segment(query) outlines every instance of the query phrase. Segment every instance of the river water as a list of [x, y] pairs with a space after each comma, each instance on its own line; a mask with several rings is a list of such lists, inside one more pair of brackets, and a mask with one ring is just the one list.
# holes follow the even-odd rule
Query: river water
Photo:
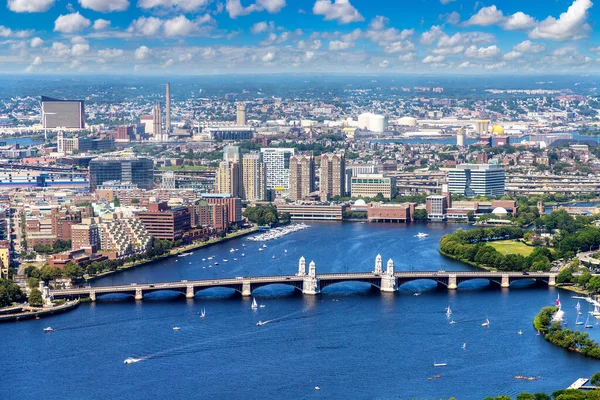
[[[553, 304], [559, 293], [572, 328], [576, 314], [570, 292], [517, 282], [507, 290], [487, 286], [487, 281], [463, 282], [457, 291], [449, 292], [426, 280], [403, 285], [398, 293], [382, 294], [366, 285], [354, 283], [331, 285], [319, 296], [301, 296], [285, 286], [270, 286], [256, 290], [255, 296], [265, 307], [253, 312], [250, 299], [233, 295], [231, 291], [214, 289], [201, 292], [191, 301], [166, 292], [147, 295], [143, 302], [117, 296], [106, 296], [94, 304], [83, 304], [75, 311], [49, 318], [0, 325], [4, 359], [0, 383], [0, 399], [44, 398], [127, 399], [167, 398], [172, 399], [288, 398], [369, 399], [447, 398], [472, 399], [523, 392], [553, 391], [600, 370], [600, 363], [547, 344], [532, 328], [532, 319], [542, 306]], [[101, 279], [94, 285], [287, 273], [295, 273], [300, 255], [315, 261], [319, 272], [371, 271], [377, 254], [394, 259], [397, 270], [464, 270], [470, 268], [442, 257], [438, 252], [438, 239], [460, 225], [395, 225], [359, 223], [310, 223], [311, 228], [268, 243], [265, 251], [257, 251], [261, 245], [241, 238], [196, 251], [192, 256], [176, 258]], [[514, 375], [541, 376], [539, 380], [527, 382], [514, 379]], [[202, 259], [215, 255], [220, 265], [212, 268]], [[450, 324], [444, 311], [450, 305], [456, 324]], [[123, 362], [128, 356], [142, 359], [127, 366]], [[421, 240], [414, 236], [421, 230], [431, 235]], [[44, 335], [43, 328], [50, 325], [57, 331]], [[201, 320], [197, 313], [205, 307], [207, 318]], [[489, 329], [480, 326], [487, 317], [490, 321]], [[273, 320], [264, 326], [256, 326], [257, 321]], [[597, 338], [600, 325], [589, 331]], [[448, 363], [446, 367], [433, 367], [434, 362]]]

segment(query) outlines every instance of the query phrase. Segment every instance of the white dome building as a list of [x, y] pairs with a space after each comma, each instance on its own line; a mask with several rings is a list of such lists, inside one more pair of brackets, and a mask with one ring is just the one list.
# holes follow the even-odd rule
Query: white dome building
[[491, 212], [496, 216], [506, 216], [508, 213], [506, 209], [502, 207], [497, 207]]
[[400, 118], [397, 122], [398, 125], [405, 126], [416, 127], [418, 122], [416, 118], [412, 117], [405, 116], [405, 117]]
[[358, 127], [361, 129], [368, 129], [370, 124], [370, 119], [373, 114], [371, 113], [363, 113], [358, 116]]
[[387, 128], [387, 119], [385, 116], [379, 115], [371, 115], [369, 122], [369, 130], [373, 132], [379, 133], [383, 133]]

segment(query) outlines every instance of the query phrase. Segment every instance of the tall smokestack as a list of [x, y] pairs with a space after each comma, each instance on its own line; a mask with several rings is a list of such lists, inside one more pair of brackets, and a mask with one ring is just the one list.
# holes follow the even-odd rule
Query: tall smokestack
[[171, 99], [170, 95], [170, 83], [166, 83], [166, 132], [168, 135], [171, 129], [171, 125], [170, 104]]

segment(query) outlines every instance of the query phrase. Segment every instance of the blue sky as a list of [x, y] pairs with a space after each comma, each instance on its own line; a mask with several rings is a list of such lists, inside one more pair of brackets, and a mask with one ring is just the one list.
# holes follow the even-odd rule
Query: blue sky
[[341, 73], [438, 73], [442, 74], [545, 73], [597, 73], [599, 68], [600, 42], [595, 18], [600, 15], [600, 5], [594, 5], [591, 0], [411, 0], [54, 0], [0, 0], [5, 3], [0, 9], [0, 72], [42, 74], [53, 73], [66, 74], [181, 74], [314, 72]]

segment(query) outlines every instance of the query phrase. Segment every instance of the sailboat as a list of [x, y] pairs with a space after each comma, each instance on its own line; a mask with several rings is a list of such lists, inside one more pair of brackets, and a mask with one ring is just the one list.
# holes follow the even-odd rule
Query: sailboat
[[206, 316], [205, 308], [204, 307], [201, 311], [200, 316], [200, 318], [205, 318]]
[[578, 313], [578, 315], [582, 315], [582, 312], [580, 310], [581, 306], [580, 308], [580, 304], [579, 299], [576, 306], [576, 309]]
[[466, 350], [466, 343], [463, 343], [462, 347], [460, 347], [464, 350]]
[[593, 325], [591, 324], [589, 324], [589, 314], [588, 314], [584, 327], [584, 328], [589, 329], [593, 328]]
[[486, 316], [486, 320], [483, 324], [482, 322], [482, 327], [489, 327], [489, 320]]
[[579, 315], [582, 313], [579, 313], [576, 318], [575, 326], [576, 325], [582, 325], [584, 324], [583, 321], [579, 321]]
[[446, 309], [446, 315], [448, 316], [452, 315], [452, 312], [450, 307], [449, 305]]
[[44, 332], [47, 333], [55, 332], [53, 331], [55, 330], [51, 327], [46, 327], [48, 328], [44, 328]]
[[455, 322], [453, 319], [448, 323], [451, 324], [456, 324], [456, 320]]
[[255, 298], [253, 298], [253, 300], [251, 308], [254, 310], [258, 309], [259, 308]]
[[522, 330], [519, 330], [518, 333], [519, 335], [523, 335], [523, 334]]

